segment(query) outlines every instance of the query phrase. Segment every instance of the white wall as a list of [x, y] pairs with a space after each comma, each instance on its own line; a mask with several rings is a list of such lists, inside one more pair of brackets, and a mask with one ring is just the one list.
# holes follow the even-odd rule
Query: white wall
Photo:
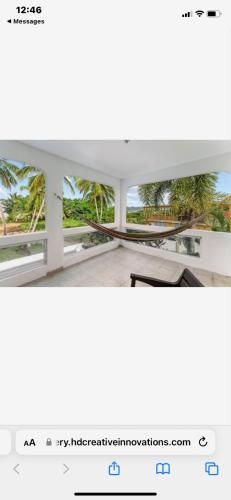
[[[184, 236], [190, 236], [201, 237], [200, 248], [200, 257], [196, 257], [180, 254], [165, 250], [158, 249], [147, 246], [141, 245], [131, 242], [123, 241], [122, 246], [150, 255], [157, 256], [169, 260], [181, 263], [187, 266], [206, 270], [222, 274], [227, 276], [231, 276], [231, 237], [230, 233], [224, 233], [201, 230], [192, 230], [183, 231]], [[152, 231], [157, 232], [173, 228], [167, 227], [127, 224], [124, 226], [131, 229], [137, 229], [143, 231]]]

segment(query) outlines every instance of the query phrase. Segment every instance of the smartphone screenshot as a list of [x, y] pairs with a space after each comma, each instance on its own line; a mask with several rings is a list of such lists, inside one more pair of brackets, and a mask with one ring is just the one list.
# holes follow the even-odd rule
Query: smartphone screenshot
[[231, 429], [231, 38], [231, 9], [228, 1], [192, 3], [179, 0], [158, 5], [154, 0], [68, 0], [64, 3], [51, 0], [19, 3], [11, 0], [0, 5], [1, 76], [0, 85], [0, 395], [0, 497], [6, 500], [65, 500], [84, 497], [115, 498], [156, 497], [160, 500], [229, 499], [231, 494], [230, 463]]

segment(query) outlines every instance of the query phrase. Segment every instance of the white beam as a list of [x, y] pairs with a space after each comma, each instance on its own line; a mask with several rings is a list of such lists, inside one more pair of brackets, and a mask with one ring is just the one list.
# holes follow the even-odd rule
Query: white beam
[[172, 179], [196, 175], [211, 172], [223, 171], [226, 172], [231, 172], [231, 153], [227, 153], [225, 154], [219, 155], [188, 162], [172, 166], [166, 169], [161, 169], [150, 173], [137, 176], [130, 177], [123, 180], [122, 183], [123, 187], [126, 188], [140, 184], [155, 182]]

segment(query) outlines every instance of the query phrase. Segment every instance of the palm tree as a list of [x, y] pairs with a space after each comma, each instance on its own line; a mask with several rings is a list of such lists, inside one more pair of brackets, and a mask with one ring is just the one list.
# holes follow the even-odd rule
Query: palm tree
[[[29, 193], [28, 206], [32, 212], [32, 216], [28, 231], [29, 232], [34, 232], [36, 229], [39, 220], [44, 213], [45, 201], [45, 175], [36, 167], [29, 165], [25, 165], [19, 170], [18, 174], [18, 178], [21, 180], [27, 179], [28, 183], [26, 187], [22, 187], [22, 189], [26, 189]], [[73, 184], [71, 180], [68, 176], [64, 176], [64, 182], [74, 195], [74, 189]]]
[[4, 200], [3, 200], [2, 204], [4, 208], [4, 211], [7, 215], [7, 219], [9, 222], [13, 222], [24, 221], [29, 218], [30, 218], [30, 213], [28, 213], [27, 208], [27, 198], [23, 196], [16, 193], [12, 193], [9, 197]]
[[139, 197], [143, 203], [144, 205], [149, 206], [153, 205], [157, 206], [165, 203], [165, 198], [167, 194], [169, 194], [172, 183], [171, 179], [170, 181], [166, 181], [155, 183], [146, 184], [140, 185], [138, 187], [138, 191]]
[[75, 185], [82, 195], [83, 199], [87, 200], [95, 206], [97, 220], [99, 223], [102, 219], [104, 206], [109, 207], [113, 204], [115, 197], [114, 193], [114, 189], [110, 186], [86, 180], [76, 177], [74, 179]]
[[168, 204], [172, 205], [179, 216], [183, 219], [187, 219], [207, 211], [211, 206], [215, 198], [216, 192], [217, 173], [209, 173], [188, 177], [149, 184], [145, 186], [139, 186], [138, 191], [141, 201], [146, 205], [156, 205], [163, 204], [167, 196], [168, 198]]
[[211, 211], [211, 216], [210, 218], [212, 226], [212, 230], [215, 231], [227, 232], [231, 232], [231, 217], [226, 217], [224, 211], [218, 207], [214, 207]]
[[[6, 160], [2, 158], [0, 160], [0, 182], [1, 186], [10, 192], [12, 187], [17, 185], [17, 177], [18, 167], [9, 161]], [[4, 209], [2, 202], [0, 200], [0, 217], [2, 221], [3, 227], [3, 234], [7, 236], [7, 229], [6, 220], [5, 216]]]
[[175, 209], [182, 219], [189, 219], [206, 212], [211, 209], [212, 204], [215, 200], [216, 191], [217, 173], [207, 173], [209, 174], [204, 174], [177, 179], [173, 181], [170, 190], [169, 202]]

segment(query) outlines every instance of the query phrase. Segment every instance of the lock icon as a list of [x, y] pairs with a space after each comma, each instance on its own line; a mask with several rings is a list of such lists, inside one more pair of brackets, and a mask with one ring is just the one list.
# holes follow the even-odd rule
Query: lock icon
[[46, 446], [52, 446], [52, 440], [49, 438], [47, 438], [46, 442]]

